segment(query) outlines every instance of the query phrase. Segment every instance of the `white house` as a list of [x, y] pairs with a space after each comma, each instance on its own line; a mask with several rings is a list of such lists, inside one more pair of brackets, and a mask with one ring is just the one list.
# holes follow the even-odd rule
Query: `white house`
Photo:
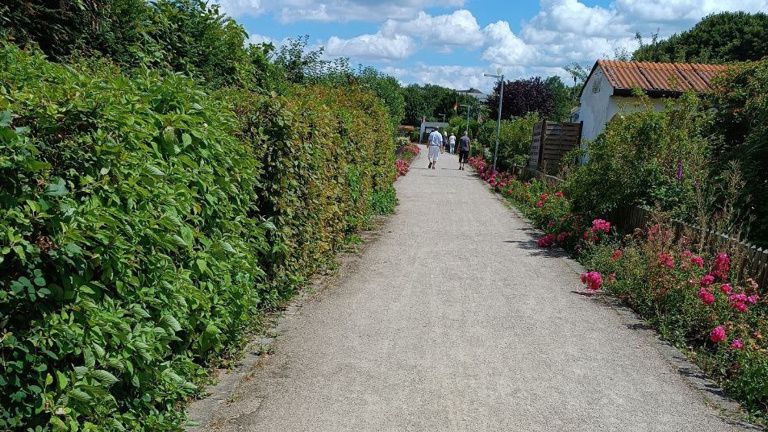
[[712, 78], [728, 66], [721, 65], [675, 63], [625, 62], [604, 60], [597, 60], [579, 95], [580, 105], [576, 121], [583, 121], [582, 141], [591, 141], [598, 137], [612, 117], [620, 112], [630, 112], [640, 110], [641, 106], [637, 97], [633, 96], [633, 89], [638, 88], [652, 98], [654, 108], [657, 112], [664, 109], [664, 98], [677, 98], [684, 92], [689, 90], [702, 91], [709, 89]]

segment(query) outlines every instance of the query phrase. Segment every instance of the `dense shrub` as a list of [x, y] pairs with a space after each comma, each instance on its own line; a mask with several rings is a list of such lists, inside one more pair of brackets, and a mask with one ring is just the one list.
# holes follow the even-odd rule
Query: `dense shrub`
[[392, 211], [394, 146], [383, 108], [374, 94], [358, 89], [302, 88], [285, 97], [267, 98], [243, 91], [227, 90], [211, 95], [184, 76], [145, 71], [129, 78], [108, 64], [67, 66], [50, 63], [40, 55], [5, 46], [0, 49], [0, 367], [0, 430], [178, 430], [183, 416], [180, 402], [196, 391], [193, 382], [205, 374], [201, 365], [223, 354], [240, 340], [259, 306], [275, 305], [301, 280], [329, 260], [347, 232], [363, 227], [374, 211]]
[[709, 155], [711, 147], [707, 132], [711, 124], [711, 113], [700, 109], [700, 101], [694, 95], [686, 94], [676, 102], [669, 101], [666, 110], [654, 113], [649, 100], [644, 110], [628, 114], [617, 114], [598, 138], [588, 144], [588, 163], [577, 167], [567, 179], [564, 189], [578, 211], [604, 215], [618, 209], [633, 205], [655, 206], [658, 202], [662, 209], [674, 211], [677, 217], [691, 219], [699, 210], [697, 200], [701, 188], [706, 187], [709, 177]]
[[768, 122], [768, 59], [758, 62], [735, 65], [712, 81], [714, 90], [707, 95], [708, 106], [715, 109], [714, 131], [724, 139], [716, 146], [714, 160], [717, 171], [725, 171], [732, 160], [738, 162], [745, 182], [739, 198], [741, 208], [745, 210], [741, 214], [741, 220], [747, 222], [751, 218], [749, 236], [751, 240], [768, 246], [768, 176], [768, 130], [766, 126]]
[[[497, 169], [504, 171], [510, 169], [514, 165], [521, 166], [526, 165], [530, 156], [531, 142], [534, 127], [538, 119], [538, 114], [530, 113], [523, 117], [501, 121], [499, 144], [497, 159]], [[477, 135], [477, 142], [490, 153], [488, 156], [491, 162], [495, 149], [497, 130], [497, 122], [487, 121], [479, 129]]]

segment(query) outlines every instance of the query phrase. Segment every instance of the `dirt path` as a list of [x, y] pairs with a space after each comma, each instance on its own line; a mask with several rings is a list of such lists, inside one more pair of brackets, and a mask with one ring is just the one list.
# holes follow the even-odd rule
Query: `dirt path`
[[496, 198], [470, 171], [457, 171], [457, 157], [443, 154], [436, 170], [427, 170], [424, 152], [406, 177], [398, 183], [399, 209], [361, 259], [359, 269], [306, 304], [280, 331], [272, 356], [245, 381], [240, 383], [230, 403], [224, 404], [204, 430], [241, 431], [694, 431], [730, 431], [737, 427], [722, 420], [671, 363], [652, 334], [629, 325], [617, 311], [596, 300], [582, 295], [579, 278], [565, 257], [536, 248], [536, 233]]

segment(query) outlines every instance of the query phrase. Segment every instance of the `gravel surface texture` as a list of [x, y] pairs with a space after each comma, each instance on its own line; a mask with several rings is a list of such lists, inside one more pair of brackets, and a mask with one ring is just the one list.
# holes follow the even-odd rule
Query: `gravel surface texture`
[[536, 248], [539, 233], [506, 206], [469, 170], [459, 171], [456, 155], [442, 155], [436, 169], [428, 170], [424, 151], [397, 185], [400, 207], [383, 227], [379, 238], [362, 254], [358, 268], [303, 305], [302, 310], [282, 323], [270, 357], [257, 365], [207, 423], [204, 430], [241, 431], [720, 431], [740, 430], [736, 423], [723, 420], [664, 355], [654, 334], [626, 323], [617, 310], [583, 292], [573, 262], [559, 254]]

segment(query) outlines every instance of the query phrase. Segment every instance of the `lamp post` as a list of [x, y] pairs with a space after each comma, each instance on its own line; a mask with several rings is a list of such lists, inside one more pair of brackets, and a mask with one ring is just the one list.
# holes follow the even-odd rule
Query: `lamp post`
[[[499, 79], [500, 81], [500, 88], [499, 103], [497, 125], [497, 133], [495, 149], [494, 153], [493, 166], [493, 172], [497, 171], [496, 170], [497, 155], [498, 151], [500, 132], [500, 123], [501, 117], [503, 96], [504, 82], [504, 74], [499, 75], [483, 74], [484, 76]], [[498, 68], [497, 73], [502, 72]]]
[[440, 116], [441, 116], [444, 123], [446, 115], [441, 113], [439, 114], [437, 115]]

